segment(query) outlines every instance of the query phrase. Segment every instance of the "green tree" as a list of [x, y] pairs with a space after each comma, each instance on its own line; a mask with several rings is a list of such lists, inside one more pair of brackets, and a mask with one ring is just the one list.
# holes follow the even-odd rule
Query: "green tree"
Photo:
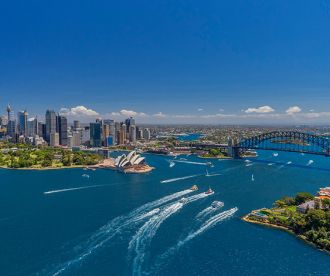
[[299, 205], [309, 200], [311, 200], [315, 197], [313, 195], [307, 192], [300, 192], [299, 194], [298, 192], [295, 198], [295, 204], [298, 205]]

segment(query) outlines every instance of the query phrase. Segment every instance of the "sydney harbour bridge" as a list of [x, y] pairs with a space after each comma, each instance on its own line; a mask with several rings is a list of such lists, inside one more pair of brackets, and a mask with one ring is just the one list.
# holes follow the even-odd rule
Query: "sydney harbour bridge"
[[234, 158], [238, 158], [246, 152], [250, 150], [267, 150], [280, 151], [295, 152], [307, 154], [313, 154], [317, 155], [330, 156], [330, 140], [328, 137], [307, 133], [295, 131], [275, 131], [271, 132], [265, 133], [256, 136], [239, 140], [230, 138], [228, 144], [216, 144], [196, 143], [192, 143], [191, 146], [197, 149], [205, 149], [218, 148], [223, 152], [227, 152], [228, 155]]

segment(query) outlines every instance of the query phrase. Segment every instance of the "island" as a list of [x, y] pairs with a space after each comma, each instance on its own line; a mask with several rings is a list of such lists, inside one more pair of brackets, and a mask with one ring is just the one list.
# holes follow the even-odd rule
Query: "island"
[[244, 221], [278, 228], [287, 231], [325, 251], [330, 252], [330, 187], [326, 187], [320, 189], [316, 196], [309, 193], [303, 192], [297, 193], [296, 197], [284, 197], [276, 201], [275, 202], [273, 208], [263, 208], [258, 210], [254, 210], [242, 218]]

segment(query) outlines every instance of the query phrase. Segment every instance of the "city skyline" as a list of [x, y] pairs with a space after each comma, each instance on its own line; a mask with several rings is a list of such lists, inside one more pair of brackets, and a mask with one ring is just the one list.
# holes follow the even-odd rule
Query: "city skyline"
[[[330, 121], [330, 110], [327, 104], [330, 99], [330, 81], [328, 77], [330, 70], [329, 1], [305, 2], [292, 1], [279, 5], [277, 1], [262, 1], [208, 2], [201, 6], [195, 0], [188, 3], [186, 1], [157, 3], [146, 2], [130, 3], [130, 10], [125, 3], [96, 1], [89, 4], [74, 1], [63, 10], [61, 1], [49, 7], [36, 2], [15, 4], [8, 2], [3, 5], [0, 14], [1, 25], [8, 27], [0, 29], [2, 41], [0, 46], [1, 74], [0, 90], [3, 109], [7, 103], [11, 103], [16, 111], [27, 109], [40, 116], [46, 108], [69, 110], [72, 115], [78, 112], [86, 123], [93, 116], [125, 118], [127, 113], [134, 114], [141, 123], [258, 124], [324, 124]], [[74, 12], [79, 5], [79, 13]]]

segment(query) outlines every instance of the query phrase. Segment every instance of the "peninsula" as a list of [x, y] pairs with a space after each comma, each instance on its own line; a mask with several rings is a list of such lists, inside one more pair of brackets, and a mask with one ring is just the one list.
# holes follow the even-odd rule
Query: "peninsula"
[[291, 233], [325, 251], [330, 252], [330, 187], [320, 189], [316, 196], [303, 192], [299, 193], [294, 197], [284, 197], [276, 201], [273, 208], [264, 208], [252, 211], [252, 212], [242, 218], [244, 221], [268, 226], [274, 227], [288, 231]]

